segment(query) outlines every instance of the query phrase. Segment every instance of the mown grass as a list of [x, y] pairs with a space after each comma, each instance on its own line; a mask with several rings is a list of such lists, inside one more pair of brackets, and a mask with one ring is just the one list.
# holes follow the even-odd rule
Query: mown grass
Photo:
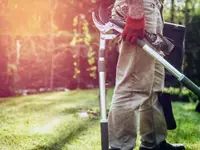
[[180, 142], [184, 143], [184, 144], [187, 148], [187, 150], [200, 150], [200, 113], [194, 112], [196, 104], [192, 103], [186, 103], [174, 102], [173, 105], [174, 113], [177, 124], [177, 129], [175, 130], [169, 131], [168, 140], [175, 143]]
[[[88, 118], [82, 118], [77, 115], [78, 110], [86, 110], [90, 109], [94, 110], [98, 110], [98, 90], [78, 90], [74, 91], [66, 92], [51, 93], [21, 97], [2, 99], [0, 99], [0, 150], [66, 150], [100, 150], [100, 135], [99, 120]], [[180, 103], [174, 102], [173, 104], [175, 117], [177, 121], [178, 129], [169, 132], [168, 141], [175, 143], [180, 142], [185, 144], [188, 150], [200, 150], [200, 114], [195, 112], [194, 113], [195, 104], [191, 103]], [[108, 98], [110, 101], [112, 94], [112, 89], [108, 89]], [[139, 143], [139, 137], [137, 143], [137, 150]]]

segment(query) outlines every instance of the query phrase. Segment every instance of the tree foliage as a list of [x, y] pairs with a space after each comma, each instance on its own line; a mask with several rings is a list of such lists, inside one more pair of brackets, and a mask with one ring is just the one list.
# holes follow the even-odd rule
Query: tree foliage
[[[91, 23], [91, 12], [97, 5], [95, 0], [78, 1], [70, 0], [49, 0], [45, 1], [37, 0], [23, 0], [19, 1], [11, 0], [1, 0], [0, 5], [1, 9], [0, 14], [1, 19], [0, 23], [1, 41], [0, 50], [1, 60], [1, 82], [5, 81], [6, 75], [12, 77], [14, 86], [10, 84], [9, 87], [20, 88], [37, 88], [45, 87], [43, 88], [66, 87], [70, 85], [76, 89], [78, 82], [81, 82], [80, 79], [84, 81], [85, 78], [89, 78], [86, 80], [96, 80], [96, 46], [95, 39], [91, 37], [91, 32], [94, 28]], [[1, 84], [1, 89], [10, 89], [5, 87], [5, 84]], [[80, 77], [84, 75], [84, 79]], [[81, 15], [83, 18], [79, 19]]]
[[189, 22], [187, 26], [186, 41], [186, 52], [185, 69], [185, 73], [198, 84], [200, 85], [200, 78], [199, 80], [200, 74], [200, 40], [199, 42], [200, 36], [200, 15], [195, 15], [190, 23]]
[[[200, 9], [199, 10], [200, 0], [165, 0], [164, 7], [165, 7], [164, 12], [165, 19], [166, 21], [180, 24], [184, 24], [188, 22], [192, 20], [192, 16], [193, 16], [199, 13]], [[186, 20], [187, 22], [185, 22]]]
[[[98, 41], [99, 39], [98, 30], [94, 27], [91, 16], [91, 11], [97, 11], [100, 1], [98, 0], [86, 0], [82, 1], [72, 0], [48, 0], [44, 1], [38, 0], [22, 0], [18, 1], [14, 0], [0, 0], [0, 34], [1, 32], [0, 41], [0, 72], [0, 81], [6, 83], [0, 85], [0, 89], [7, 89], [7, 91], [14, 88], [34, 88], [38, 89], [42, 87], [46, 88], [65, 87], [71, 87], [75, 88], [80, 87], [86, 87], [85, 83], [89, 85], [97, 84], [98, 80], [97, 67]], [[199, 34], [199, 20], [198, 15], [200, 12], [199, 3], [200, 5], [200, 0], [195, 0], [191, 1], [187, 0], [176, 0], [165, 3], [165, 20], [168, 21], [183, 24], [188, 24], [186, 39], [186, 59], [185, 74], [199, 82], [197, 78], [199, 75], [199, 69], [197, 65], [199, 62], [199, 44], [198, 40]], [[112, 49], [117, 49], [110, 44], [107, 51], [108, 53], [108, 78], [114, 82], [115, 70], [117, 55]], [[175, 6], [171, 13], [171, 3]], [[114, 54], [116, 59], [113, 59]]]

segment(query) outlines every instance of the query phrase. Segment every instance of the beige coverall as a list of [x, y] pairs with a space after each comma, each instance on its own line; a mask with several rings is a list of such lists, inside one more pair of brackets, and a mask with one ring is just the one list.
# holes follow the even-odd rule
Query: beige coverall
[[[113, 96], [110, 110], [108, 118], [109, 132], [109, 142], [111, 147], [118, 148], [122, 150], [129, 150], [134, 148], [136, 144], [137, 130], [138, 128], [141, 138], [141, 146], [148, 148], [153, 148], [157, 144], [165, 140], [167, 135], [167, 130], [162, 108], [158, 100], [157, 93], [163, 90], [164, 84], [164, 67], [156, 61], [144, 51], [136, 45], [132, 45], [125, 41], [121, 41], [119, 45], [119, 57], [117, 65], [116, 76], [116, 83]], [[157, 0], [144, 0], [144, 8], [146, 23], [146, 30], [152, 33], [162, 33], [163, 27], [163, 23], [161, 15], [160, 10], [162, 4]], [[116, 12], [116, 8], [119, 7], [124, 8], [121, 10], [127, 10], [124, 0], [116, 0], [112, 12], [112, 16], [116, 19], [121, 19]]]

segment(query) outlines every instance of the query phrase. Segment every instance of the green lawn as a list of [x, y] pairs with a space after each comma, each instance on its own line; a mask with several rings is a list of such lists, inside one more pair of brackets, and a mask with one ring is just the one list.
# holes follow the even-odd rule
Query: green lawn
[[[100, 150], [100, 135], [99, 120], [92, 117], [86, 118], [81, 118], [77, 113], [78, 111], [91, 109], [98, 112], [98, 90], [77, 90], [75, 91], [51, 93], [21, 97], [2, 99], [0, 99], [0, 150], [76, 150]], [[188, 150], [200, 150], [200, 114], [195, 112], [194, 113], [195, 104], [191, 103], [173, 103], [174, 113], [177, 121], [178, 129], [169, 132], [168, 141], [175, 143], [180, 142], [185, 144]], [[109, 89], [108, 94], [108, 98], [110, 101], [112, 94], [112, 89]], [[137, 142], [139, 146], [139, 138]]]

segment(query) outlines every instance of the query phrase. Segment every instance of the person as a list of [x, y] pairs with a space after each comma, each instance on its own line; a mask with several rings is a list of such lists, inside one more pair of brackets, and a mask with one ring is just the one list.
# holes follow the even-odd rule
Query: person
[[136, 147], [137, 130], [139, 129], [141, 140], [140, 150], [185, 150], [184, 146], [181, 144], [171, 144], [166, 142], [167, 132], [166, 121], [165, 121], [162, 107], [158, 100], [158, 93], [162, 91], [164, 87], [164, 67], [139, 47], [136, 43], [137, 38], [143, 39], [145, 36], [145, 30], [151, 33], [158, 33], [162, 34], [163, 28], [163, 19], [160, 11], [163, 5], [160, 0], [115, 0], [115, 2], [112, 11], [112, 18], [126, 21], [119, 45], [119, 56], [116, 71], [116, 82], [112, 99], [112, 101], [108, 117], [109, 143], [112, 150], [131, 150]]

